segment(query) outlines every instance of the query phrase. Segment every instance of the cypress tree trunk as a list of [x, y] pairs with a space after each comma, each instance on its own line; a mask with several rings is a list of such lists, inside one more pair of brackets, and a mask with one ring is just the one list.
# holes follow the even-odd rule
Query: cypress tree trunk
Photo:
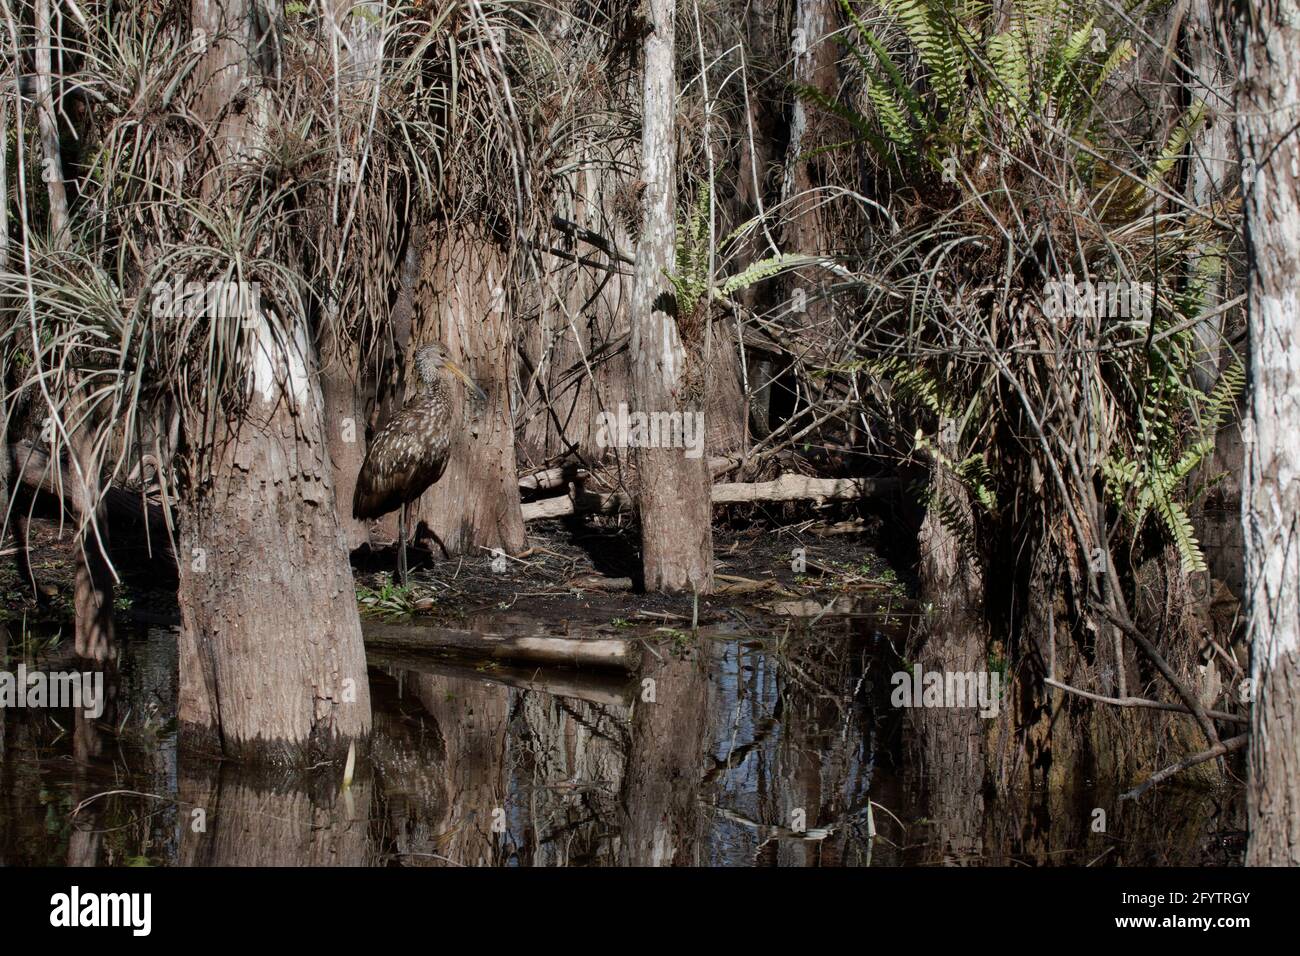
[[[704, 354], [687, 355], [672, 308], [671, 286], [664, 273], [673, 268], [676, 216], [674, 0], [648, 0], [648, 30], [643, 43], [644, 72], [641, 178], [644, 184], [641, 233], [637, 245], [631, 324], [632, 386], [637, 410], [648, 415], [661, 412], [703, 414], [702, 389], [689, 396], [685, 363], [706, 364]], [[706, 456], [689, 459], [682, 448], [640, 448], [637, 454], [644, 582], [647, 590], [710, 592], [713, 584], [710, 485]]]
[[450, 379], [452, 439], [449, 461], [443, 477], [423, 495], [412, 512], [414, 522], [432, 530], [450, 553], [480, 553], [481, 547], [515, 553], [526, 547], [518, 486], [511, 394], [513, 384], [514, 342], [505, 293], [507, 260], [496, 241], [453, 227], [435, 234], [424, 256], [422, 287], [417, 295], [418, 331], [413, 337], [412, 349], [433, 340], [443, 343], [451, 360], [461, 366], [488, 396], [486, 404], [473, 400], [457, 379]]
[[[264, 317], [253, 319], [260, 361], [253, 363], [248, 406], [239, 420], [206, 423], [194, 416], [184, 424], [193, 455], [180, 506], [179, 598], [182, 612], [178, 717], [186, 733], [241, 757], [300, 762], [312, 754], [335, 753], [369, 732], [371, 719], [368, 684], [354, 586], [340, 528], [326, 440], [322, 397], [305, 316], [288, 316], [288, 338], [274, 341]], [[227, 189], [241, 159], [261, 141], [254, 107], [233, 112], [229, 107], [240, 96], [269, 109], [257, 64], [271, 36], [257, 30], [252, 0], [192, 0], [192, 26], [206, 38], [206, 48], [196, 70], [191, 110], [209, 125], [215, 163], [193, 178], [208, 203], [238, 201], [239, 192]]]

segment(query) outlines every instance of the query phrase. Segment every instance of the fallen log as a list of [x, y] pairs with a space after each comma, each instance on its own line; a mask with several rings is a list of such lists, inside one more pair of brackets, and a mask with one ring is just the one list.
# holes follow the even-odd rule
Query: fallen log
[[532, 472], [521, 476], [518, 481], [519, 488], [524, 491], [533, 491], [550, 490], [564, 487], [571, 481], [582, 481], [589, 476], [587, 470], [571, 465], [565, 465]]
[[722, 483], [712, 486], [712, 501], [716, 504], [747, 503], [751, 502], [809, 500], [817, 501], [854, 499], [873, 496], [889, 482], [873, 479], [833, 478], [817, 478], [789, 473], [770, 481], [747, 483]]
[[623, 492], [601, 493], [588, 492], [572, 487], [569, 494], [525, 503], [520, 506], [524, 522], [587, 513], [612, 514], [632, 510], [632, 498]]
[[[161, 506], [144, 500], [141, 494], [113, 486], [104, 491], [104, 506], [116, 547], [128, 544], [147, 547], [151, 552], [166, 559], [172, 558], [171, 538]], [[14, 468], [14, 486], [20, 484], [32, 491], [44, 493], [62, 499], [66, 508], [75, 515], [75, 476], [64, 466], [54, 467], [47, 452], [25, 440], [12, 444], [10, 453]]]
[[[796, 474], [785, 474], [773, 480], [749, 483], [719, 483], [712, 487], [711, 497], [714, 504], [728, 504], [806, 500], [818, 502], [864, 498], [879, 494], [893, 487], [893, 479], [817, 478]], [[632, 497], [624, 492], [596, 493], [570, 489], [570, 494], [522, 504], [521, 509], [524, 522], [584, 513], [613, 514], [632, 510]]]
[[636, 641], [624, 639], [580, 639], [530, 635], [517, 636], [478, 632], [433, 625], [392, 623], [362, 620], [363, 640], [368, 647], [389, 648], [410, 652], [442, 653], [485, 659], [579, 668], [612, 668], [630, 672], [639, 664], [640, 650]]
[[[536, 470], [520, 475], [518, 482], [520, 490], [530, 492], [552, 490], [564, 487], [571, 482], [583, 482], [591, 476], [589, 472], [573, 463]], [[741, 464], [741, 458], [734, 456], [718, 456], [710, 459], [709, 464], [711, 472], [714, 478], [733, 470]]]

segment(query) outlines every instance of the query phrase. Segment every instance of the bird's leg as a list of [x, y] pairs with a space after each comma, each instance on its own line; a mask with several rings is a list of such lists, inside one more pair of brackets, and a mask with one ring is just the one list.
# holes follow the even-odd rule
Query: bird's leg
[[401, 586], [405, 588], [409, 586], [409, 578], [407, 562], [407, 529], [408, 505], [404, 503], [399, 512], [399, 538], [398, 561], [398, 572]]

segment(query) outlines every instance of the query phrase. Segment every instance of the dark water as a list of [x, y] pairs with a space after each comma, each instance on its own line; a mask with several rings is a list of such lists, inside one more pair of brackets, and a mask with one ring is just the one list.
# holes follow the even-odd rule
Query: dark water
[[[376, 728], [369, 757], [360, 761], [351, 787], [342, 788], [342, 766], [331, 764], [298, 775], [268, 774], [223, 761], [177, 754], [175, 727], [175, 632], [158, 627], [131, 634], [109, 711], [97, 722], [66, 710], [0, 710], [0, 863], [75, 865], [263, 865], [542, 866], [657, 865], [784, 866], [1230, 864], [1240, 861], [1241, 794], [1162, 787], [1136, 803], [1117, 804], [1110, 791], [1081, 780], [1069, 793], [957, 794], [946, 791], [943, 817], [932, 819], [929, 766], [944, 766], [943, 754], [917, 753], [906, 714], [888, 705], [895, 633], [881, 633], [868, 618], [827, 618], [814, 626], [748, 621], [655, 644], [636, 676], [455, 664], [375, 654], [370, 662]], [[49, 637], [23, 645], [10, 630], [6, 668], [25, 658], [53, 670], [66, 646]], [[1096, 806], [1112, 807], [1104, 834], [1091, 827]]]

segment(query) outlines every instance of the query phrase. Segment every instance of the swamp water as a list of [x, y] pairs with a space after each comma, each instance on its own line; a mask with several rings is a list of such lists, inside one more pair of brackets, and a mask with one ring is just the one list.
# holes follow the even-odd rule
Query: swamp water
[[[899, 634], [867, 616], [825, 616], [813, 624], [736, 610], [725, 625], [655, 634], [636, 674], [460, 661], [371, 649], [369, 672], [376, 723], [368, 759], [360, 760], [350, 788], [341, 787], [342, 767], [333, 763], [298, 774], [270, 774], [215, 759], [178, 755], [175, 730], [176, 638], [172, 628], [148, 627], [129, 633], [107, 711], [96, 721], [70, 709], [0, 709], [0, 865], [192, 865], [569, 866], [638, 865], [785, 866], [1234, 864], [1242, 858], [1241, 790], [1214, 793], [1166, 785], [1110, 814], [1105, 833], [1093, 832], [1095, 806], [1116, 806], [1112, 793], [1081, 782], [1072, 793], [945, 795], [946, 816], [932, 820], [924, 765], [943, 766], [944, 755], [918, 753], [907, 712], [890, 705]], [[10, 627], [4, 665], [72, 669], [66, 640], [16, 640]], [[503, 626], [489, 612], [472, 625], [487, 632]]]

